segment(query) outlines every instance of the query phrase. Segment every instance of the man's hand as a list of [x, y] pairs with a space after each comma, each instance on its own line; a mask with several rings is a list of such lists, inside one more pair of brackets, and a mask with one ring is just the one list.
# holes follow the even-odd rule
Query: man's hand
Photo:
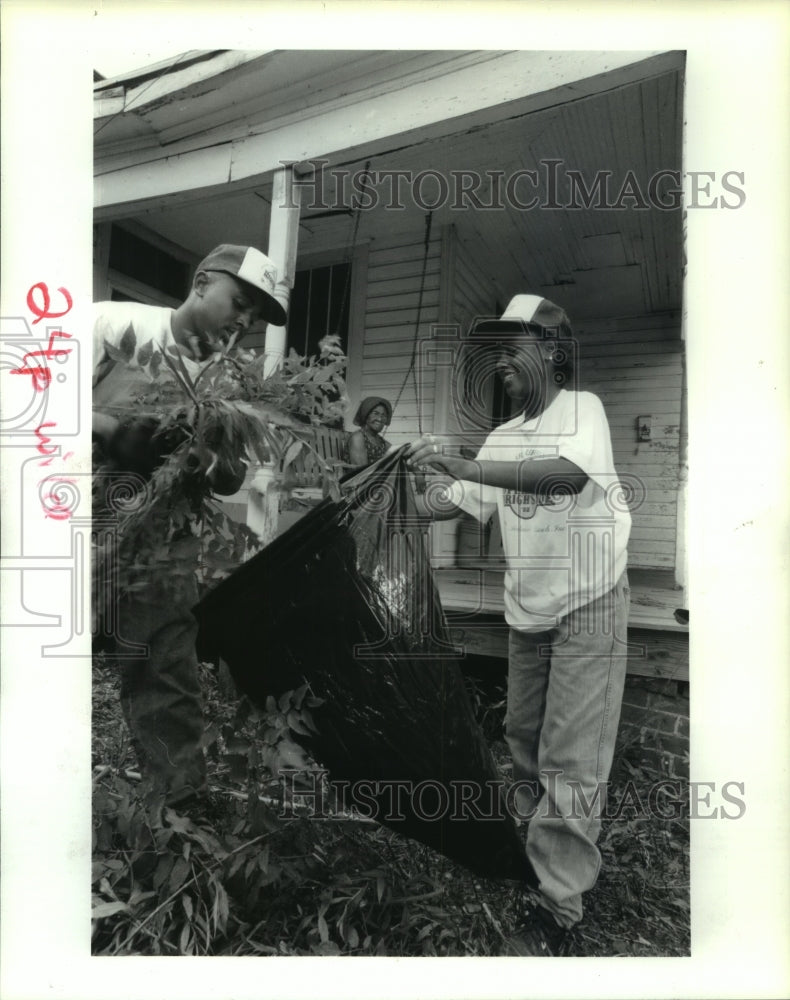
[[240, 459], [233, 462], [225, 460], [220, 460], [206, 473], [207, 479], [214, 493], [223, 496], [231, 496], [237, 493], [242, 487], [246, 477], [247, 465]]
[[159, 428], [159, 420], [150, 414], [119, 423], [108, 442], [106, 451], [114, 466], [121, 470], [135, 473], [148, 479], [154, 470], [162, 462], [161, 442], [155, 440], [154, 436]]
[[213, 493], [223, 496], [232, 496], [241, 489], [247, 474], [246, 452], [238, 442], [234, 442], [218, 424], [204, 428], [201, 447], [196, 442], [190, 450], [188, 460], [193, 466], [195, 472], [204, 476]]
[[[100, 429], [108, 438], [102, 450], [115, 468], [137, 474], [146, 479], [174, 452], [188, 441], [192, 434], [188, 425], [176, 422], [163, 425], [155, 415], [147, 414], [120, 423], [111, 417], [100, 421]], [[185, 458], [185, 469], [198, 489], [203, 484], [216, 494], [230, 496], [238, 492], [245, 480], [247, 469], [243, 454], [227, 458], [222, 434], [218, 428], [213, 428], [207, 433], [203, 448], [193, 442]], [[105, 416], [94, 413], [94, 428], [96, 424], [96, 418]], [[98, 434], [95, 428], [93, 437], [98, 440]]]
[[413, 468], [426, 467], [443, 472], [455, 479], [475, 479], [475, 463], [459, 456], [451, 455], [449, 450], [457, 448], [448, 439], [432, 434], [426, 434], [411, 444], [406, 454], [407, 461]]

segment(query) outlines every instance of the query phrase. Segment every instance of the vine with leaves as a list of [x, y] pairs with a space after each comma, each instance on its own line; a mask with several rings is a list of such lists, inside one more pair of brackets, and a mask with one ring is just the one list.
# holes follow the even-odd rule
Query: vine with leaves
[[[323, 472], [327, 493], [338, 496], [339, 464], [327, 461], [316, 451], [313, 427], [338, 422], [347, 405], [344, 377], [346, 359], [331, 337], [319, 356], [301, 357], [293, 351], [270, 373], [262, 354], [240, 349], [215, 355], [193, 380], [183, 367], [171, 362], [163, 365], [156, 380], [127, 407], [106, 407], [117, 420], [139, 420], [142, 415], [157, 422], [153, 440], [163, 457], [148, 479], [121, 490], [119, 503], [117, 475], [100, 465], [96, 471], [108, 474], [95, 477], [94, 510], [108, 509], [107, 489], [117, 491], [112, 506], [118, 525], [110, 541], [117, 589], [122, 593], [144, 588], [153, 573], [164, 573], [172, 577], [195, 572], [195, 561], [173, 559], [174, 541], [191, 536], [195, 539], [199, 583], [205, 587], [223, 578], [259, 547], [259, 539], [247, 526], [233, 519], [212, 492], [210, 476], [218, 470], [238, 467], [241, 457], [252, 463], [269, 463], [280, 480], [303, 454], [310, 452]], [[98, 551], [94, 558], [109, 559], [109, 551]]]

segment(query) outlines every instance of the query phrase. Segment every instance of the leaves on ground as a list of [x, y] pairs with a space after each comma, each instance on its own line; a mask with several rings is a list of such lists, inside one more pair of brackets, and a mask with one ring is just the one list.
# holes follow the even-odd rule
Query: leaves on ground
[[[97, 955], [226, 955], [499, 956], [520, 915], [523, 899], [518, 886], [481, 879], [430, 849], [373, 824], [348, 819], [311, 819], [283, 802], [283, 785], [274, 777], [279, 744], [290, 745], [289, 734], [310, 730], [309, 707], [315, 702], [304, 688], [259, 711], [243, 700], [221, 698], [213, 669], [203, 668], [202, 681], [208, 696], [207, 754], [212, 794], [202, 814], [189, 817], [167, 808], [155, 817], [144, 805], [134, 759], [119, 708], [116, 672], [99, 657], [94, 668], [93, 953]], [[605, 820], [599, 844], [604, 859], [598, 883], [585, 897], [585, 918], [572, 933], [571, 954], [589, 956], [680, 956], [689, 954], [688, 820], [681, 817], [665, 819], [622, 809], [616, 819]], [[641, 766], [625, 744], [617, 757], [610, 797], [617, 799], [632, 781], [642, 802], [659, 776]], [[475, 701], [503, 774], [510, 764], [501, 738], [501, 694], [475, 692]]]

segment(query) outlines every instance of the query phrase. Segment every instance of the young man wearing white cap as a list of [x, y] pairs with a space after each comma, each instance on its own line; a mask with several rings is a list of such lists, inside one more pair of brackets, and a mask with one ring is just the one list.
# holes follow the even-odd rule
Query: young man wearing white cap
[[[93, 424], [95, 464], [111, 479], [131, 473], [145, 481], [168, 452], [156, 434], [159, 426], [155, 416], [139, 416], [139, 399], [174, 372], [185, 372], [193, 381], [215, 353], [242, 335], [258, 319], [280, 326], [285, 324], [286, 312], [274, 296], [277, 274], [273, 261], [253, 247], [224, 244], [215, 248], [197, 267], [188, 297], [176, 310], [128, 302], [101, 302], [94, 305], [93, 350]], [[118, 638], [148, 650], [141, 658], [121, 659], [121, 700], [139, 761], [154, 800], [181, 807], [205, 792], [205, 763], [201, 746], [203, 731], [202, 704], [195, 647], [197, 627], [190, 610], [198, 600], [194, 575], [199, 541], [185, 531], [169, 542], [170, 574], [153, 574], [146, 587], [116, 601]], [[236, 461], [219, 462], [209, 470], [195, 469], [196, 489], [228, 496], [238, 491], [245, 477], [244, 455]]]
[[506, 736], [512, 755], [518, 817], [528, 823], [525, 849], [540, 882], [528, 921], [511, 943], [511, 954], [562, 955], [569, 929], [582, 918], [582, 893], [595, 884], [601, 860], [596, 844], [600, 829], [604, 787], [610, 773], [624, 684], [629, 591], [626, 570], [630, 517], [613, 464], [610, 432], [602, 404], [595, 394], [570, 390], [571, 326], [563, 310], [540, 296], [517, 295], [499, 319], [476, 324], [474, 338], [488, 340], [496, 354], [496, 371], [519, 414], [491, 432], [475, 460], [459, 458], [452, 441], [427, 434], [412, 445], [408, 457], [413, 464], [431, 466], [453, 478], [447, 497], [456, 510], [443, 505], [442, 518], [464, 510], [484, 522], [495, 512], [499, 513], [507, 568], [505, 576], [505, 618], [510, 627]]

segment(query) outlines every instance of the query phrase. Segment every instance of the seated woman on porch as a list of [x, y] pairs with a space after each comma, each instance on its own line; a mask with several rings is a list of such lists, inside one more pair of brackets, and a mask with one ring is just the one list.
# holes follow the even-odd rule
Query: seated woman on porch
[[353, 418], [353, 423], [360, 428], [350, 434], [348, 442], [348, 451], [350, 466], [357, 468], [362, 468], [375, 462], [388, 452], [393, 446], [382, 436], [382, 432], [392, 421], [392, 407], [388, 400], [380, 397], [371, 396], [362, 400]]
[[[360, 404], [352, 421], [361, 429], [350, 433], [347, 446], [349, 465], [356, 470], [369, 466], [389, 452], [395, 450], [397, 446], [387, 441], [381, 433], [392, 421], [392, 407], [388, 400], [381, 397], [366, 397]], [[416, 492], [421, 494], [425, 492], [426, 480], [424, 473], [420, 470], [410, 470], [409, 474]]]

